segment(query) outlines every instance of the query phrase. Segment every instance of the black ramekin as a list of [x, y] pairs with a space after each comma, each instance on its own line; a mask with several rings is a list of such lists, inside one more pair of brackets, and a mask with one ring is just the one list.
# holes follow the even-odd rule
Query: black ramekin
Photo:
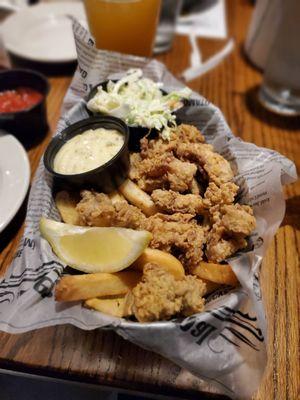
[[[44, 155], [44, 164], [47, 170], [54, 176], [56, 188], [81, 188], [96, 189], [108, 193], [116, 189], [127, 178], [129, 166], [129, 152], [128, 148], [129, 132], [127, 125], [120, 119], [109, 116], [100, 116], [96, 117], [91, 117], [71, 125], [63, 130], [61, 133], [54, 137], [48, 146]], [[68, 175], [55, 172], [53, 168], [54, 158], [61, 147], [69, 140], [75, 136], [84, 132], [90, 129], [96, 129], [99, 128], [114, 129], [124, 134], [124, 143], [121, 149], [113, 158], [103, 165], [95, 169], [83, 173]]]
[[[154, 128], [150, 129], [146, 127], [139, 127], [129, 126], [129, 151], [140, 151], [140, 140], [146, 136], [150, 139], [157, 137], [159, 131]], [[89, 115], [105, 115], [99, 112], [95, 112], [95, 113], [88, 109], [87, 105], [88, 101], [92, 99], [96, 95], [98, 87], [101, 86], [106, 92], [107, 85], [109, 81], [115, 82], [116, 84], [117, 80], [106, 80], [106, 81], [101, 82], [94, 86], [91, 90], [86, 100], [86, 109]], [[161, 90], [164, 95], [167, 94], [165, 91]]]
[[43, 97], [40, 102], [28, 109], [10, 113], [0, 113], [0, 127], [17, 136], [22, 142], [29, 143], [33, 142], [40, 136], [45, 134], [48, 129], [46, 107], [46, 97], [49, 91], [49, 84], [45, 76], [32, 70], [22, 69], [11, 69], [0, 72], [0, 91], [11, 90], [21, 87], [29, 87], [41, 93]]

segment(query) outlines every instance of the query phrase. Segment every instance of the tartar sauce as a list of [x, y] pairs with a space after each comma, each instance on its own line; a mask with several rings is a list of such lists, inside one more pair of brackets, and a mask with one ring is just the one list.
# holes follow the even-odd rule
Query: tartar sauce
[[57, 153], [54, 159], [54, 163], [53, 167], [55, 172], [68, 175], [82, 173], [92, 170], [101, 166], [114, 157], [119, 151], [123, 145], [124, 141], [124, 135], [120, 132], [116, 130], [112, 130], [101, 128], [87, 130], [81, 134], [75, 136], [64, 144]]

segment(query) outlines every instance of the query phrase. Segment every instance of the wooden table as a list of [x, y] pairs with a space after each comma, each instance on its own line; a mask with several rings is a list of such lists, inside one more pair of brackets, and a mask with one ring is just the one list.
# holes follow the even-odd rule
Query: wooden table
[[[163, 358], [153, 353], [145, 351], [124, 340], [112, 332], [85, 332], [70, 326], [59, 326], [18, 335], [0, 334], [0, 368], [4, 368], [83, 382], [87, 382], [146, 392], [167, 394], [172, 396], [206, 398], [206, 396], [199, 396], [199, 391], [211, 390], [199, 380]], [[286, 216], [269, 249], [263, 263], [261, 280], [268, 322], [268, 351], [269, 357], [267, 370], [258, 392], [254, 398], [258, 400], [275, 399], [295, 400], [300, 398], [300, 374], [298, 354], [299, 347], [299, 297], [297, 298], [299, 283], [299, 269], [298, 250], [300, 246], [300, 182], [285, 187], [287, 203]], [[300, 119], [287, 120], [271, 114], [260, 107], [256, 100], [256, 90], [262, 79], [261, 74], [247, 63], [243, 55], [242, 46], [252, 9], [251, 2], [234, 0], [228, 3], [229, 26], [231, 34], [236, 40], [236, 47], [233, 53], [218, 67], [204, 76], [193, 81], [190, 86], [221, 108], [234, 133], [243, 139], [278, 151], [296, 162], [299, 170], [300, 148]], [[1, 236], [0, 245], [0, 269], [3, 274], [10, 263], [22, 234], [22, 225], [25, 207]], [[62, 76], [49, 79], [52, 87], [48, 100], [48, 113], [51, 133], [53, 132], [60, 114], [60, 108], [64, 94], [70, 82], [70, 77]], [[190, 50], [187, 38], [177, 37], [172, 51], [159, 57], [176, 76], [187, 67]], [[50, 132], [38, 146], [28, 151], [33, 175], [40, 158], [51, 137]], [[212, 54], [224, 43], [210, 40], [199, 40], [204, 56]]]

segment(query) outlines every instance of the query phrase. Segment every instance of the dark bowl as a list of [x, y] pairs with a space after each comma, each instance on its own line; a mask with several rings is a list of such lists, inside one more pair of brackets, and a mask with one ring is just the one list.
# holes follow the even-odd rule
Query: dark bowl
[[[100, 190], [106, 193], [109, 193], [116, 189], [127, 177], [129, 166], [129, 152], [128, 148], [129, 132], [127, 125], [121, 120], [117, 118], [108, 116], [99, 116], [97, 117], [91, 117], [76, 123], [64, 129], [61, 133], [54, 137], [48, 146], [44, 155], [44, 164], [47, 170], [54, 176], [56, 188], [63, 188], [67, 189], [78, 188], [92, 188]], [[121, 149], [113, 158], [103, 165], [95, 169], [83, 173], [70, 175], [58, 173], [54, 171], [53, 166], [55, 157], [60, 148], [69, 140], [75, 136], [82, 133], [87, 130], [98, 128], [114, 129], [124, 134], [124, 143]]]
[[43, 96], [40, 102], [28, 109], [10, 113], [0, 113], [0, 127], [8, 131], [18, 137], [24, 144], [34, 142], [39, 137], [45, 134], [48, 130], [46, 109], [46, 97], [49, 91], [49, 84], [46, 78], [41, 74], [32, 70], [18, 69], [13, 69], [0, 72], [0, 91], [15, 89], [19, 87], [28, 87], [37, 91]]
[[[140, 150], [140, 140], [146, 136], [150, 139], [157, 137], [159, 131], [154, 128], [150, 129], [146, 127], [139, 127], [129, 126], [129, 134], [130, 132], [129, 141], [129, 150], [135, 152]], [[95, 113], [89, 110], [87, 106], [88, 101], [94, 97], [97, 92], [97, 89], [100, 85], [106, 92], [107, 85], [109, 81], [116, 82], [118, 80], [108, 80], [99, 83], [92, 88], [86, 100], [86, 109], [89, 115], [105, 115], [99, 112]], [[168, 93], [163, 90], [160, 91], [165, 95]]]

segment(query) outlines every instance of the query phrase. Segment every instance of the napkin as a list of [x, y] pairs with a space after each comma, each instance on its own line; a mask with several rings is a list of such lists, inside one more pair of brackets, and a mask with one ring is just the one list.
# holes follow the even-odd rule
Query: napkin
[[202, 37], [224, 39], [227, 37], [227, 28], [226, 21], [225, 4], [224, 0], [216, 0], [200, 2], [198, 1], [189, 2], [188, 13], [181, 16], [178, 21], [176, 31], [179, 34], [188, 35], [192, 51], [190, 57], [190, 66], [186, 70], [182, 72], [182, 78], [186, 81], [190, 81], [204, 74], [218, 65], [234, 48], [234, 42], [232, 38], [226, 44], [223, 49], [204, 62], [202, 60], [201, 50], [197, 42], [197, 37]]
[[225, 8], [225, 4], [224, 0], [219, 0], [199, 1], [197, 0], [189, 3], [191, 3], [187, 9], [188, 12], [179, 17], [176, 29], [176, 33], [187, 35], [193, 34], [199, 37], [218, 38], [223, 39], [227, 37], [227, 29]]

